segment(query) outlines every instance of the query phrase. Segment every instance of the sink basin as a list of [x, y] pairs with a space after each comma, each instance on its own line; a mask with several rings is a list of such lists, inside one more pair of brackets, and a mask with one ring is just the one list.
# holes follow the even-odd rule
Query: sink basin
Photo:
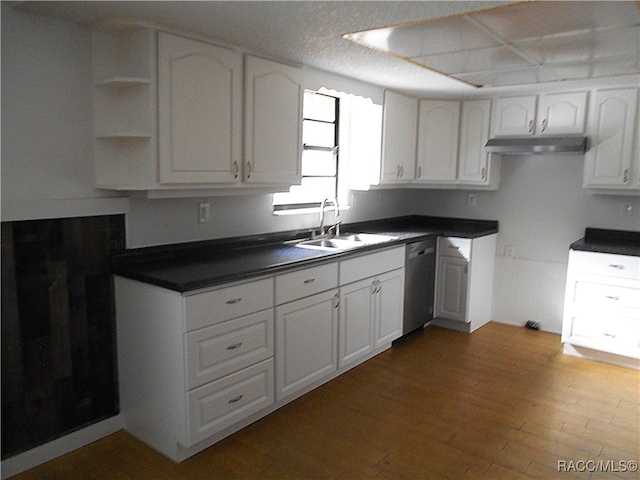
[[325, 239], [320, 239], [308, 240], [297, 243], [296, 246], [303, 248], [334, 251], [345, 250], [364, 245], [364, 243], [353, 240], [348, 240], [340, 238], [327, 238]]
[[362, 243], [367, 244], [367, 245], [381, 243], [389, 241], [396, 240], [398, 237], [392, 236], [379, 234], [359, 233], [354, 234], [349, 234], [336, 237], [336, 239]]
[[302, 241], [296, 244], [297, 247], [331, 251], [340, 251], [395, 240], [397, 237], [386, 235], [362, 233], [347, 234], [336, 237], [308, 240]]

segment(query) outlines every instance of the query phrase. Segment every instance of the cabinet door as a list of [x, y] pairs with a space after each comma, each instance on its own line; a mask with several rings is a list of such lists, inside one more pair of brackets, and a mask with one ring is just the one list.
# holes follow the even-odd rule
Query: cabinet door
[[460, 134], [460, 141], [458, 163], [458, 179], [460, 183], [483, 184], [489, 184], [489, 155], [484, 148], [489, 138], [491, 104], [490, 100], [463, 101]]
[[631, 177], [632, 173], [634, 154], [637, 155], [637, 145], [634, 153], [634, 142], [638, 143], [637, 116], [638, 89], [629, 88], [627, 89], [605, 90], [596, 91], [591, 103], [588, 125], [588, 133], [591, 140], [591, 149], [585, 153], [585, 164], [584, 187], [625, 188], [632, 187]]
[[544, 94], [540, 96], [537, 112], [537, 120], [536, 133], [539, 135], [551, 135], [574, 134], [579, 135], [584, 133], [585, 127], [587, 96], [587, 92], [572, 92], [570, 93], [562, 93]]
[[346, 365], [362, 357], [372, 351], [373, 347], [374, 307], [374, 293], [378, 286], [375, 279], [366, 279], [341, 288], [340, 303], [339, 334], [339, 367]]
[[421, 100], [419, 106], [419, 122], [418, 145], [416, 178], [423, 181], [452, 182], [456, 181], [457, 171], [458, 136], [459, 130], [460, 108], [460, 101], [441, 101]]
[[453, 320], [466, 322], [468, 264], [466, 259], [462, 257], [457, 257], [439, 256], [437, 270], [436, 309], [435, 316]]
[[245, 112], [245, 148], [244, 179], [246, 183], [289, 185], [300, 184], [301, 177], [303, 72], [299, 69], [254, 57], [246, 56]]
[[159, 173], [160, 183], [234, 183], [240, 181], [242, 114], [241, 108], [242, 82], [242, 58], [240, 53], [208, 44], [165, 33], [158, 32], [158, 109], [159, 131]]
[[506, 97], [495, 99], [493, 107], [491, 130], [493, 136], [520, 136], [533, 135], [535, 127], [536, 95], [530, 96]]
[[327, 376], [337, 369], [337, 339], [338, 295], [336, 289], [281, 306], [276, 308], [276, 398], [279, 400]]
[[404, 269], [400, 269], [380, 276], [377, 280], [378, 287], [375, 300], [375, 309], [376, 307], [374, 334], [374, 347], [377, 348], [394, 340], [400, 337], [402, 333], [402, 324], [404, 300]]
[[387, 90], [386, 90], [384, 98], [382, 151], [382, 166], [381, 179], [383, 183], [397, 183], [414, 179], [415, 171], [418, 100]]

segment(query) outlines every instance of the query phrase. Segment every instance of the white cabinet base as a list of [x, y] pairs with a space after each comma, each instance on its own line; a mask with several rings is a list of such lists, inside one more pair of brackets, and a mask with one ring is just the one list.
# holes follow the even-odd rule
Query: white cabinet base
[[563, 343], [563, 353], [568, 355], [609, 363], [628, 368], [640, 370], [640, 359], [633, 358], [615, 354], [568, 343]]

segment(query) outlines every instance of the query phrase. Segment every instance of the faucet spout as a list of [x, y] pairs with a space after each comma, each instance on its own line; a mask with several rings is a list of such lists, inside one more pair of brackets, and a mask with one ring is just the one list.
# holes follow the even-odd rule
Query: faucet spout
[[325, 218], [325, 212], [326, 206], [328, 202], [332, 202], [333, 204], [334, 215], [337, 220], [340, 214], [337, 200], [334, 196], [334, 198], [326, 198], [322, 200], [320, 208], [320, 235], [326, 235], [327, 231], [326, 232], [324, 224]]

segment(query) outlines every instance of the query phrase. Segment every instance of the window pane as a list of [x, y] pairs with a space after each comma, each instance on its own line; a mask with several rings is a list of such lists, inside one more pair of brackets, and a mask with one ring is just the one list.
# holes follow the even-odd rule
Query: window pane
[[302, 157], [302, 176], [336, 176], [336, 159], [333, 152], [318, 151], [312, 150], [303, 150]]
[[309, 145], [325, 147], [331, 147], [335, 146], [335, 125], [332, 123], [325, 123], [309, 120], [303, 120], [303, 142], [305, 145]]
[[335, 120], [335, 98], [329, 96], [318, 94], [311, 92], [305, 92], [303, 102], [303, 117], [308, 119], [323, 120], [321, 121], [334, 122]]
[[291, 187], [290, 191], [295, 197], [296, 203], [307, 203], [320, 202], [324, 199], [336, 196], [336, 182], [335, 177], [308, 177], [302, 179], [301, 185]]

